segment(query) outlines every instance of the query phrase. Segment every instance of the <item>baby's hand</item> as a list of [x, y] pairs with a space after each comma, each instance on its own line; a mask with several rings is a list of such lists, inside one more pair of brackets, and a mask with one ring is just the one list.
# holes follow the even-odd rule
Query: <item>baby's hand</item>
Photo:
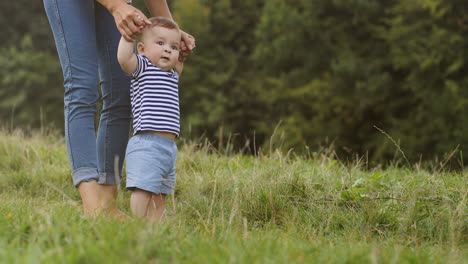
[[131, 36], [132, 39], [135, 40], [140, 36], [141, 36], [143, 29], [149, 25], [142, 25], [144, 26], [139, 26], [137, 27], [137, 31], [134, 32]]

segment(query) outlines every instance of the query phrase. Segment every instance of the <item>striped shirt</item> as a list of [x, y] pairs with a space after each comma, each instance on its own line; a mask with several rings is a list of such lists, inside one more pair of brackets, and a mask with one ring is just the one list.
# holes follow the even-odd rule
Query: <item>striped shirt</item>
[[178, 138], [180, 130], [180, 114], [179, 107], [178, 84], [179, 75], [174, 71], [166, 72], [154, 65], [143, 55], [137, 55], [137, 69], [132, 75], [130, 92], [132, 109], [134, 134], [140, 131], [146, 131], [148, 130], [174, 133]]

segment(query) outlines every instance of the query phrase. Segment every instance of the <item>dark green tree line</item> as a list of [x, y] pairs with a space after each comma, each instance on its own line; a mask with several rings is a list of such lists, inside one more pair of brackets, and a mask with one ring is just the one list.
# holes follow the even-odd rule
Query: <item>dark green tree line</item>
[[3, 33], [0, 39], [0, 65], [1, 69], [0, 88], [0, 118], [4, 126], [33, 127], [50, 126], [52, 122], [55, 127], [63, 128], [63, 93], [61, 72], [50, 28], [43, 8], [42, 1], [21, 1], [5, 2], [0, 3], [0, 21], [4, 26]]
[[[457, 149], [468, 152], [468, 66], [468, 2], [461, 0], [299, 0], [295, 1], [285, 0], [178, 0], [169, 2], [175, 18], [182, 28], [197, 37], [197, 48], [187, 62], [181, 81], [181, 102], [183, 137], [206, 136], [215, 143], [221, 137], [235, 136], [235, 143], [241, 149], [249, 139], [251, 149], [270, 145], [270, 137], [278, 125], [277, 135], [283, 135], [281, 144], [285, 149], [294, 148], [300, 152], [307, 146], [314, 150], [323, 144], [333, 144], [341, 154], [366, 153], [375, 161], [393, 160], [396, 152], [395, 142], [400, 146], [410, 161], [431, 160]], [[2, 14], [3, 23], [8, 26], [2, 38], [0, 58], [3, 76], [0, 85], [0, 118], [6, 122], [13, 119], [16, 125], [40, 126], [41, 122], [53, 122], [60, 128], [62, 124], [63, 93], [61, 71], [50, 31], [41, 2], [28, 3], [29, 9], [23, 8], [27, 2], [23, 0], [1, 5], [1, 11], [17, 15], [11, 18]], [[141, 9], [142, 3], [135, 1]]]
[[[222, 125], [233, 133], [239, 132], [243, 135], [251, 135], [254, 130], [262, 143], [266, 143], [276, 125], [282, 121], [279, 132], [284, 134], [284, 147], [301, 149], [305, 146], [316, 147], [327, 140], [346, 153], [368, 153], [376, 160], [394, 159], [396, 147], [388, 135], [401, 147], [412, 162], [422, 159], [432, 159], [450, 152], [454, 149], [467, 150], [467, 63], [467, 3], [458, 0], [444, 1], [421, 0], [415, 1], [373, 1], [345, 0], [285, 1], [281, 0], [259, 1], [180, 1], [175, 7], [183, 26], [193, 31], [201, 45], [219, 42], [220, 56], [207, 47], [197, 49], [194, 59], [187, 64], [190, 73], [185, 76], [186, 95], [184, 103], [190, 117], [193, 112], [200, 115], [200, 123], [191, 122], [192, 126], [197, 126], [214, 135], [217, 127]], [[224, 55], [232, 51], [249, 60], [247, 68], [230, 76], [237, 80], [217, 84], [210, 81], [227, 75]], [[243, 26], [240, 43], [229, 38], [246, 20], [249, 26]], [[204, 97], [214, 99], [207, 102], [200, 101], [200, 90], [207, 91]], [[244, 52], [246, 43], [254, 43], [253, 51]], [[193, 60], [213, 61], [214, 68]], [[224, 27], [222, 33], [209, 28], [220, 24]], [[222, 114], [215, 118], [209, 118], [216, 113], [220, 105]], [[229, 24], [217, 21], [218, 16], [227, 19]], [[210, 123], [215, 122], [215, 126], [207, 127], [206, 119]], [[197, 35], [197, 28], [203, 28], [202, 33]], [[216, 5], [223, 6], [222, 10], [216, 9]], [[229, 16], [230, 11], [238, 16]]]

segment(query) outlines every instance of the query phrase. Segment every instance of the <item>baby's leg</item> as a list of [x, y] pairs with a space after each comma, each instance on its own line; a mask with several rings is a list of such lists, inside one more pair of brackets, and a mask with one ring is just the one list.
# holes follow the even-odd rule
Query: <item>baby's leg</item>
[[133, 214], [134, 215], [138, 217], [147, 217], [149, 208], [152, 202], [152, 193], [141, 189], [135, 188], [135, 189], [132, 193], [130, 201], [130, 204], [131, 210]]
[[149, 207], [148, 206], [147, 216], [155, 221], [160, 221], [164, 215], [165, 211], [165, 204], [166, 194], [159, 193], [161, 194], [152, 194], [152, 201]]

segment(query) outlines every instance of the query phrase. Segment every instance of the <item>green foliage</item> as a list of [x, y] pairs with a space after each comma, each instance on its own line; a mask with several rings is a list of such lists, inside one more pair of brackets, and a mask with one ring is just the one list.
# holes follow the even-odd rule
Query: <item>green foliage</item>
[[[468, 74], [468, 3], [463, 0], [301, 0], [297, 1], [271, 0], [179, 0], [169, 1], [174, 17], [183, 29], [196, 37], [197, 45], [194, 53], [187, 61], [181, 83], [182, 136], [188, 138], [206, 136], [208, 140], [221, 146], [228, 140], [232, 149], [254, 152], [280, 145], [284, 150], [315, 151], [324, 145], [332, 145], [340, 156], [355, 154], [365, 155], [374, 163], [398, 161], [402, 157], [400, 149], [411, 163], [420, 160], [443, 160], [452, 156], [451, 168], [459, 168], [468, 162]], [[63, 127], [62, 77], [51, 32], [41, 2], [20, 1], [0, 3], [1, 20], [6, 27], [0, 43], [1, 76], [0, 89], [0, 120], [14, 126], [39, 126], [50, 123]], [[133, 1], [138, 8], [144, 9], [144, 1]]]
[[63, 127], [63, 78], [55, 49], [55, 45], [43, 6], [42, 1], [29, 1], [21, 0], [8, 3], [4, 2], [0, 3], [0, 20], [5, 26], [0, 43], [0, 119], [4, 125], [15, 127], [48, 127], [52, 126]]
[[52, 123], [62, 119], [63, 115], [63, 97], [60, 87], [63, 80], [56, 75], [60, 72], [60, 66], [49, 53], [35, 49], [30, 36], [26, 34], [18, 45], [0, 49], [0, 63], [4, 75], [0, 83], [0, 115], [0, 119], [7, 120], [13, 125], [30, 125], [36, 127], [40, 127], [48, 126]]
[[426, 159], [449, 152], [457, 147], [466, 152], [468, 145], [467, 136], [467, 90], [460, 88], [468, 85], [466, 48], [468, 44], [466, 12], [468, 5], [462, 1], [322, 1], [268, 1], [265, 6], [260, 23], [257, 28], [258, 43], [255, 56], [263, 64], [267, 75], [274, 79], [276, 83], [273, 116], [284, 121], [281, 131], [286, 135], [286, 147], [316, 146], [327, 139], [332, 140], [338, 149], [344, 148], [347, 152], [370, 153], [370, 157], [376, 160], [391, 160], [396, 147], [373, 126], [384, 130], [400, 144], [411, 160]]
[[264, 104], [265, 96], [260, 94], [258, 88], [261, 82], [261, 77], [258, 73], [259, 69], [252, 57], [256, 44], [254, 32], [259, 19], [263, 1], [254, 0], [242, 1], [223, 0], [219, 1], [204, 1], [182, 0], [175, 3], [174, 8], [175, 18], [184, 30], [194, 35], [197, 39], [197, 47], [193, 56], [187, 61], [181, 83], [181, 107], [182, 115], [186, 116], [183, 126], [187, 134], [192, 133], [196, 136], [202, 133], [212, 138], [216, 137], [218, 128], [223, 127], [227, 134], [232, 133], [241, 133], [243, 137], [251, 135], [258, 125], [264, 124], [263, 116], [266, 111]]
[[392, 18], [387, 21], [390, 28], [383, 37], [389, 44], [393, 68], [400, 73], [401, 81], [400, 88], [407, 93], [411, 100], [397, 108], [400, 115], [394, 115], [389, 119], [391, 126], [390, 132], [402, 138], [402, 143], [415, 158], [418, 154], [426, 157], [434, 153], [441, 153], [448, 152], [459, 144], [465, 153], [468, 149], [468, 89], [468, 72], [468, 37], [468, 6], [465, 1], [427, 1], [417, 1], [412, 4], [403, 1], [391, 9]]
[[25, 35], [30, 35], [35, 49], [55, 53], [55, 46], [49, 24], [46, 17], [43, 5], [43, 1], [16, 0], [16, 1], [7, 2], [7, 1], [0, 2], [0, 23], [3, 25], [2, 30], [3, 34], [0, 37], [0, 46], [5, 47], [18, 46], [21, 42]]

